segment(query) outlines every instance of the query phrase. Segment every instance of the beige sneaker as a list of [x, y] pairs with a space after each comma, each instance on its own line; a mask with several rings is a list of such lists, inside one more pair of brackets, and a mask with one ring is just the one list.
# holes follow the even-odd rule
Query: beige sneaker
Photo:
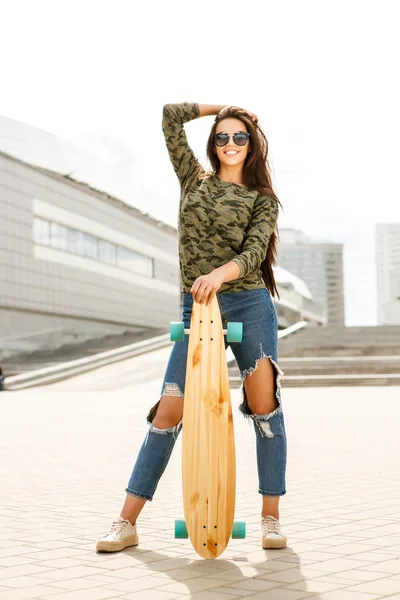
[[96, 552], [114, 552], [119, 551], [127, 547], [138, 545], [138, 538], [136, 524], [132, 526], [129, 521], [118, 517], [112, 524], [109, 533], [99, 539], [96, 544]]
[[280, 522], [275, 517], [271, 516], [266, 516], [262, 518], [261, 529], [262, 527], [262, 545], [263, 549], [281, 549], [287, 547], [287, 538], [281, 528]]

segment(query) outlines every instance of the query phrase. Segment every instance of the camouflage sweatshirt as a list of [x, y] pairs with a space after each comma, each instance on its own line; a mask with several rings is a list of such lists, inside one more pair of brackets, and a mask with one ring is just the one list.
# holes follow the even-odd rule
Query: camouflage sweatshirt
[[223, 181], [214, 173], [206, 173], [188, 144], [184, 127], [184, 123], [199, 117], [200, 111], [198, 103], [180, 103], [164, 105], [162, 125], [167, 147], [172, 164], [181, 185], [178, 227], [179, 257], [182, 292], [189, 292], [196, 278], [206, 274], [232, 260], [240, 267], [239, 278], [223, 284], [218, 293], [235, 292], [261, 288], [265, 288], [260, 266], [265, 258], [270, 237], [275, 228], [278, 215], [278, 203], [271, 198], [237, 184]]

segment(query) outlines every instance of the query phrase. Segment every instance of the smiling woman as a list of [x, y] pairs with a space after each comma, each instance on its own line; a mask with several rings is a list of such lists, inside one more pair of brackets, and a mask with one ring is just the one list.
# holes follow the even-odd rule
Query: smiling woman
[[[277, 292], [272, 266], [275, 261], [276, 228], [279, 204], [272, 187], [267, 159], [268, 145], [254, 114], [234, 106], [226, 107], [185, 102], [164, 105], [162, 126], [170, 159], [181, 186], [178, 234], [182, 300], [182, 321], [189, 327], [194, 302], [210, 303], [216, 296], [225, 327], [227, 322], [243, 322], [243, 343], [231, 345], [243, 380], [241, 412], [253, 421], [256, 437], [259, 492], [262, 496], [262, 548], [285, 548], [287, 541], [279, 522], [279, 497], [285, 494], [286, 438], [280, 389], [282, 376], [277, 360], [277, 316], [271, 297]], [[125, 502], [119, 517], [112, 525], [110, 532], [96, 544], [99, 551], [114, 551], [138, 543], [136, 521], [146, 501], [152, 499], [181, 429], [185, 389], [188, 342], [187, 336], [184, 341], [173, 346], [160, 392], [160, 397], [147, 416], [149, 431], [141, 448], [127, 486]], [[205, 115], [216, 115], [208, 138], [207, 152], [213, 170], [207, 172], [197, 159], [187, 141], [184, 123]]]

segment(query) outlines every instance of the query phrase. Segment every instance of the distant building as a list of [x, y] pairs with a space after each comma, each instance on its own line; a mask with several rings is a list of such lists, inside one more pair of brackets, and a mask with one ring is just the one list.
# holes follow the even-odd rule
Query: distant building
[[377, 285], [378, 324], [383, 325], [400, 324], [400, 223], [376, 224], [376, 251]]
[[302, 232], [291, 229], [279, 229], [280, 240], [278, 251], [278, 265], [290, 271], [302, 279], [307, 285], [315, 302], [323, 308], [328, 325], [344, 325], [345, 316], [344, 311], [344, 288], [343, 265], [343, 244], [331, 243], [314, 243]]
[[280, 244], [299, 244], [310, 243], [313, 241], [308, 237], [307, 237], [305, 233], [301, 231], [292, 229], [279, 229], [279, 238]]
[[275, 297], [274, 302], [277, 313], [279, 328], [283, 328], [288, 327], [294, 323], [304, 320], [308, 322], [308, 326], [327, 325], [325, 312], [320, 305], [315, 302], [309, 289], [305, 282], [294, 274], [280, 266], [274, 266], [274, 275], [279, 293], [279, 298]]

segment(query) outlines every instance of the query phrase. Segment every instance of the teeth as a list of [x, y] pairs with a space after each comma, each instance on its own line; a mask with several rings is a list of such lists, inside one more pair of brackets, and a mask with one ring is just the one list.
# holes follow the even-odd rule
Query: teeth
[[231, 155], [235, 155], [239, 152], [235, 151], [229, 151], [225, 153]]

